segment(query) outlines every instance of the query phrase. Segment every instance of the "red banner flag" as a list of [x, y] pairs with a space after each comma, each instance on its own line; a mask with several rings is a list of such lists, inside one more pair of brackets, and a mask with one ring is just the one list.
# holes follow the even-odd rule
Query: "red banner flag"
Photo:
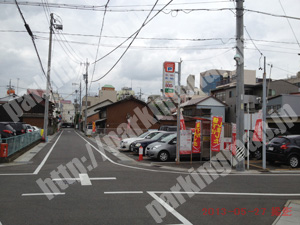
[[186, 128], [184, 118], [182, 114], [182, 112], [180, 112], [180, 130], [186, 130]]
[[232, 136], [231, 151], [232, 155], [236, 155], [236, 124], [232, 124]]
[[201, 151], [201, 145], [200, 147], [201, 141], [201, 122], [199, 121], [196, 122], [194, 137], [193, 145], [192, 149], [192, 153], [200, 153]]
[[92, 122], [92, 132], [95, 133], [96, 131], [96, 126], [95, 122]]
[[262, 132], [263, 134], [262, 127], [262, 113], [263, 112], [259, 111], [258, 118], [256, 122], [255, 129], [253, 135], [253, 139], [251, 140], [255, 141], [262, 142]]
[[220, 139], [222, 128], [222, 117], [214, 117], [216, 116], [212, 117], [211, 126], [211, 151], [214, 151], [219, 152], [220, 150]]

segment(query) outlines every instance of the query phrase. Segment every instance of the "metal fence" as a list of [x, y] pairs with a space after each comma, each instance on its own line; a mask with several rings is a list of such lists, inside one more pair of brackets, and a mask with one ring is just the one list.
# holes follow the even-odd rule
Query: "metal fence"
[[6, 156], [9, 156], [19, 151], [33, 143], [38, 140], [42, 138], [41, 137], [40, 131], [36, 131], [28, 133], [25, 134], [12, 137], [8, 138], [2, 139], [2, 143], [7, 143], [8, 145], [8, 155]]

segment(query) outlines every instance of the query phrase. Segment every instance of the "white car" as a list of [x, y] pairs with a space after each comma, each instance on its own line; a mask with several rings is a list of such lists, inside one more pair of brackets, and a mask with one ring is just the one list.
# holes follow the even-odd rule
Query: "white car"
[[32, 126], [28, 124], [25, 124], [26, 126], [27, 133], [33, 132], [34, 130]]
[[148, 131], [144, 133], [137, 137], [132, 138], [128, 138], [124, 139], [120, 142], [120, 149], [123, 150], [133, 150], [130, 147], [131, 143], [133, 143], [135, 141], [141, 140], [146, 138], [148, 139], [152, 137], [158, 133], [158, 131], [156, 130], [150, 130], [152, 131]]

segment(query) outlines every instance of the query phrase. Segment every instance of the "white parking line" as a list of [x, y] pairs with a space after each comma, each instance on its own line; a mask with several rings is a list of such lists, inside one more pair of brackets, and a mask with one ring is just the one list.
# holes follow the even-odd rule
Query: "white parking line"
[[[88, 178], [91, 180], [96, 180], [94, 181], [101, 180], [116, 180], [116, 177], [97, 177], [93, 178]], [[56, 181], [62, 181], [66, 180], [64, 181], [71, 180], [75, 180], [80, 181], [80, 178], [55, 178], [51, 180]]]
[[104, 192], [104, 194], [142, 194], [145, 192], [141, 191], [117, 191], [113, 192]]
[[63, 192], [59, 193], [26, 193], [21, 195], [24, 196], [42, 196], [53, 195], [57, 196], [58, 195], [65, 195], [65, 193], [61, 193]]
[[152, 191], [152, 193], [161, 194], [186, 194], [205, 195], [227, 195], [246, 196], [264, 196], [283, 197], [289, 197], [291, 196], [296, 197], [300, 196], [300, 193], [245, 193], [227, 192], [191, 192], [171, 191]]
[[191, 223], [185, 218], [180, 214], [172, 207], [169, 205], [155, 194], [154, 192], [149, 192], [147, 193], [151, 196], [164, 207], [171, 213], [179, 220], [182, 222], [182, 225], [192, 225], [192, 223]]
[[61, 136], [63, 132], [63, 130], [51, 148], [43, 160], [33, 173], [34, 175], [38, 174], [41, 169], [44, 165], [46, 161], [50, 155], [57, 143]]

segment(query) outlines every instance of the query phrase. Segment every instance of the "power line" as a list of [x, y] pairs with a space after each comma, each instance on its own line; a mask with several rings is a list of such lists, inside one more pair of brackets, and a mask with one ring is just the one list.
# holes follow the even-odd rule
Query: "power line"
[[[217, 38], [172, 38], [164, 37], [160, 38], [146, 37], [137, 37], [136, 40], [147, 40], [168, 41], [189, 41], [193, 42], [208, 41], [213, 41], [218, 40], [224, 43], [225, 40], [235, 40], [235, 38], [228, 38], [224, 37], [220, 38], [216, 37]], [[281, 44], [294, 45], [298, 45], [298, 43], [297, 42], [285, 41], [265, 40], [257, 39], [253, 39], [252, 37], [252, 40], [246, 38], [243, 40], [247, 41], [247, 40], [259, 42], [263, 42]], [[99, 35], [87, 34], [64, 33], [63, 33], [66, 36], [73, 36], [94, 37], [98, 37], [99, 39]], [[117, 39], [124, 39], [129, 37], [121, 36], [116, 36], [102, 35], [102, 38]], [[14, 33], [23, 33], [27, 31], [9, 30], [0, 30], [0, 32], [7, 33], [11, 32]], [[35, 35], [35, 38], [38, 39], [38, 38], [48, 40], [48, 37], [44, 37]], [[47, 32], [38, 31], [34, 31], [32, 32], [37, 33], [46, 34]], [[85, 44], [89, 44], [86, 42], [87, 43], [81, 42], [77, 42], [80, 44], [82, 43]], [[68, 41], [71, 43], [78, 43], [73, 41], [72, 41]]]
[[102, 79], [110, 73], [119, 62], [128, 50], [134, 41], [137, 36], [144, 26], [160, 13], [163, 9], [169, 5], [173, 0], [171, 0], [158, 12], [150, 19], [148, 21], [148, 19], [150, 16], [156, 5], [158, 1], [159, 0], [157, 0], [152, 8], [152, 9], [144, 21], [142, 25], [135, 33], [135, 35], [132, 40], [127, 47], [123, 53], [116, 62], [111, 68], [108, 72], [98, 79], [93, 81], [93, 80], [90, 82], [95, 82], [100, 80]]
[[284, 15], [282, 15], [270, 13], [260, 11], [248, 9], [244, 9], [244, 11], [246, 11], [256, 13], [270, 16], [277, 17], [292, 19], [296, 20], [300, 20], [300, 19], [299, 17], [295, 17]]
[[[300, 47], [300, 45], [296, 35], [292, 26], [288, 18], [287, 19], [288, 23], [291, 29], [296, 41], [297, 42], [299, 47]], [[283, 6], [281, 2], [281, 0], [279, 0], [279, 2], [283, 11], [286, 17], [286, 13]]]
[[[110, 1], [111, 0], [108, 0], [105, 6], [105, 10], [104, 12], [101, 26], [99, 38], [97, 48], [95, 59], [96, 62], [98, 55], [98, 53], [99, 49], [102, 35], [104, 25], [106, 12], [108, 5]], [[92, 71], [92, 76], [91, 80], [93, 80], [94, 75], [96, 67], [96, 63], [94, 63], [93, 72]], [[91, 81], [90, 84], [89, 90], [90, 90], [92, 83]]]

